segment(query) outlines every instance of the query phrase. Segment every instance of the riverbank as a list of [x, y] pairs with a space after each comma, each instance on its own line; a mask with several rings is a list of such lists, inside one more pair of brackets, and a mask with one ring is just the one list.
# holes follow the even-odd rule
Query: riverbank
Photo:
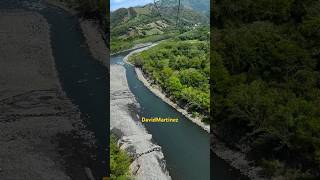
[[80, 113], [78, 109], [65, 94], [62, 90], [56, 69], [50, 41], [50, 32], [49, 25], [44, 17], [37, 13], [23, 10], [0, 10], [0, 25], [1, 29], [0, 38], [0, 50], [1, 54], [0, 61], [0, 130], [0, 179], [47, 179], [77, 179], [84, 180], [91, 176], [92, 165], [94, 162], [96, 148], [93, 136], [91, 132], [87, 131]]
[[[88, 47], [92, 56], [101, 63], [108, 68], [109, 68], [109, 48], [108, 50], [105, 40], [104, 42], [102, 31], [97, 20], [91, 19], [86, 19], [79, 17], [79, 23], [83, 34], [86, 40], [86, 43]], [[66, 11], [75, 16], [77, 16], [78, 12], [72, 7], [64, 2], [57, 0], [46, 0], [47, 3], [60, 8]]]
[[128, 152], [134, 159], [130, 166], [131, 174], [137, 179], [142, 180], [153, 179], [170, 180], [171, 178], [166, 168], [165, 159], [160, 147], [152, 142], [152, 135], [148, 133], [144, 126], [140, 123], [138, 115], [139, 105], [129, 88], [126, 76], [126, 71], [123, 66], [115, 64], [111, 64], [110, 67], [110, 117], [110, 127], [111, 133], [115, 135], [118, 139], [118, 144], [120, 148]]
[[123, 53], [132, 51], [137, 50], [142, 48], [147, 47], [153, 44], [154, 43], [141, 43], [143, 44], [138, 44], [131, 48], [124, 50], [112, 53], [110, 56], [112, 56]]
[[[153, 93], [165, 102], [182, 114], [188, 119], [194, 123], [199, 126], [207, 132], [210, 133], [210, 125], [208, 125], [202, 122], [200, 118], [196, 118], [192, 117], [192, 114], [191, 114], [186, 110], [182, 108], [178, 105], [175, 103], [162, 92], [161, 88], [155, 85], [151, 85], [150, 80], [145, 76], [140, 68], [136, 68], [136, 66], [135, 69], [138, 79]], [[133, 66], [134, 66], [133, 64], [128, 61], [129, 57], [133, 55], [134, 54], [144, 51], [159, 44], [161, 42], [158, 42], [142, 48], [135, 50], [130, 53], [124, 58], [124, 62], [125, 62]]]
[[240, 151], [229, 147], [218, 137], [216, 133], [212, 133], [210, 138], [211, 144], [211, 148], [210, 146], [211, 151], [217, 155], [220, 158], [227, 162], [232, 167], [240, 171], [241, 174], [249, 178], [249, 179], [260, 180], [266, 180], [266, 178], [262, 177], [260, 171], [261, 173], [262, 168], [260, 167], [254, 166], [254, 162], [252, 161], [248, 161], [246, 155]]
[[87, 44], [92, 55], [92, 56], [108, 68], [109, 68], [109, 63], [110, 59], [109, 54], [109, 50], [107, 47], [106, 43], [103, 38], [103, 35], [100, 29], [98, 22], [94, 20], [82, 19], [80, 19], [80, 26], [84, 35], [86, 39]]

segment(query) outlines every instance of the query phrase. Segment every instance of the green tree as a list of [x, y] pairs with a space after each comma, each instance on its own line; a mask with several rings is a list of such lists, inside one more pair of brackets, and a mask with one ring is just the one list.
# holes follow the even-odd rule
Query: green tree
[[112, 135], [111, 134], [110, 141], [110, 161], [111, 179], [120, 179], [125, 180], [130, 179], [129, 167], [131, 163], [132, 160], [131, 159], [126, 152], [118, 148], [116, 141], [116, 138]]

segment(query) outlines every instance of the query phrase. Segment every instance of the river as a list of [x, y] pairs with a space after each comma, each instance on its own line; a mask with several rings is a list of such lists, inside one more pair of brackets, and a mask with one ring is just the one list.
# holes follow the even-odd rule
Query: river
[[108, 99], [109, 95], [109, 81], [107, 78], [107, 68], [92, 57], [86, 45], [86, 42], [82, 33], [76, 16], [72, 16], [68, 13], [58, 8], [51, 7], [43, 10], [42, 13], [46, 18], [51, 26], [51, 41], [55, 60], [60, 79], [63, 89], [74, 104], [76, 104], [85, 118], [89, 128], [94, 132], [99, 150], [98, 158], [98, 162], [95, 166], [94, 172], [97, 179], [100, 179], [104, 176], [106, 176], [108, 160], [107, 144], [109, 143], [108, 133], [109, 135], [109, 111]]
[[[110, 64], [121, 64], [125, 66], [128, 83], [130, 89], [135, 96], [141, 107], [140, 112], [139, 111], [140, 117], [146, 117], [179, 118], [179, 123], [146, 123], [144, 124], [156, 143], [161, 146], [163, 151], [169, 172], [173, 180], [192, 180], [196, 179], [203, 180], [247, 180], [241, 174], [213, 153], [210, 155], [210, 145], [209, 134], [204, 130], [186, 118], [184, 116], [151, 92], [142, 82], [138, 80], [137, 76], [133, 67], [123, 63], [123, 58], [130, 52], [126, 52], [111, 57]], [[211, 162], [211, 169], [210, 166], [210, 160]]]

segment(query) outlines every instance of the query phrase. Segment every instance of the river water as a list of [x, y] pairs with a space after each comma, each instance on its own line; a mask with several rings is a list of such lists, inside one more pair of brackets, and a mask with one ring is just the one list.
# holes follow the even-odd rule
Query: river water
[[86, 122], [90, 130], [94, 132], [94, 133], [99, 150], [98, 158], [98, 162], [93, 170], [96, 178], [99, 179], [106, 175], [109, 161], [107, 146], [109, 143], [108, 133], [109, 135], [109, 106], [108, 102], [109, 92], [109, 81], [107, 78], [108, 72], [106, 67], [102, 65], [95, 59], [91, 55], [86, 45], [86, 43], [78, 22], [78, 18], [58, 8], [51, 7], [43, 10], [42, 13], [46, 18], [51, 26], [51, 42], [53, 50], [53, 53], [62, 86], [68, 97], [71, 98], [72, 102], [78, 106], [82, 114], [86, 116]]

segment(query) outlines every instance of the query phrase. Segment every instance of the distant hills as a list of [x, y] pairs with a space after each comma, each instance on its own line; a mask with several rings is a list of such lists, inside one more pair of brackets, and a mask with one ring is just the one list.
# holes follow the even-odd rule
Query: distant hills
[[[168, 30], [172, 27], [176, 25], [178, 19], [177, 14], [178, 9], [177, 2], [170, 0], [166, 0], [156, 5], [152, 4], [148, 4], [144, 6], [140, 7], [121, 8], [111, 13], [111, 28], [113, 35], [117, 36], [121, 36], [124, 38], [143, 35], [148, 35], [161, 34]], [[196, 3], [192, 0], [188, 0], [183, 3], [180, 9], [179, 18], [179, 25], [186, 28], [190, 28], [196, 24], [209, 24], [209, 17], [205, 13], [205, 9], [203, 3]]]
[[139, 39], [139, 43], [154, 41], [166, 38], [170, 34], [178, 33], [182, 31], [185, 32], [193, 29], [201, 25], [209, 25], [209, 8], [210, 4], [209, 0], [181, 0], [181, 4], [178, 17], [178, 1], [174, 0], [163, 0], [158, 2], [155, 4], [151, 3], [143, 6], [132, 7], [128, 8], [120, 8], [110, 13], [111, 37], [111, 44], [113, 47], [113, 52], [116, 51], [127, 48], [133, 44], [133, 41]]

